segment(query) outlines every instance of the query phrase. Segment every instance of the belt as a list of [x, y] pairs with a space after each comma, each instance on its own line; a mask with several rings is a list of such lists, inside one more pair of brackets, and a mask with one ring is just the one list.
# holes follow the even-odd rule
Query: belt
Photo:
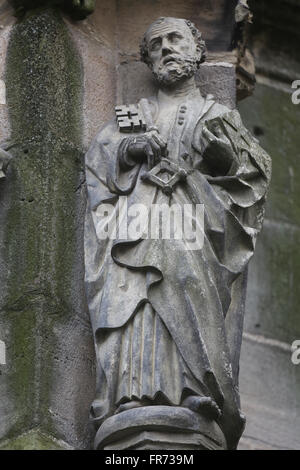
[[[149, 171], [142, 174], [142, 180], [147, 181], [157, 186], [167, 195], [171, 195], [173, 191], [175, 186], [180, 182], [184, 182], [190, 172], [173, 162], [166, 158], [162, 158], [160, 162]], [[159, 177], [159, 173], [168, 173], [169, 179], [165, 181]]]

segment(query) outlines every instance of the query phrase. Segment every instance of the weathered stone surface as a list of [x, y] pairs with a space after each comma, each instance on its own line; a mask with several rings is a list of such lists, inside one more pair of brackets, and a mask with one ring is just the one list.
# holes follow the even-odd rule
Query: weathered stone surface
[[[243, 126], [237, 111], [231, 111], [208, 95], [204, 99], [195, 83], [195, 72], [205, 58], [205, 49], [201, 34], [190, 21], [169, 17], [159, 19], [150, 25], [143, 38], [141, 56], [156, 78], [158, 91], [156, 97], [116, 108], [117, 123], [115, 119], [100, 130], [86, 155], [86, 170], [89, 201], [86, 215], [85, 236], [86, 289], [97, 354], [97, 391], [90, 410], [96, 429], [95, 448], [106, 448], [106, 444], [116, 446], [129, 433], [147, 432], [156, 429], [163, 433], [196, 433], [207, 436], [210, 424], [218, 423], [226, 439], [226, 448], [235, 449], [243, 430], [244, 418], [240, 411], [236, 385], [237, 381], [246, 282], [242, 282], [261, 225], [266, 191], [270, 177], [270, 158]], [[180, 211], [187, 205], [203, 202], [205, 215], [204, 228], [197, 214], [197, 225], [202, 227], [203, 242], [192, 248], [184, 235], [177, 237], [138, 233], [129, 229], [131, 214], [136, 213], [136, 201], [142, 203], [147, 215], [136, 223], [149, 225], [148, 211], [153, 205], [157, 208], [177, 206]], [[190, 425], [183, 419], [186, 407], [196, 417], [208, 416], [210, 423]], [[112, 231], [104, 229], [103, 210], [108, 212]], [[125, 83], [135, 89], [136, 80], [127, 73]], [[199, 441], [200, 448], [214, 448], [209, 445]], [[174, 226], [177, 234], [181, 224], [177, 219]], [[143, 439], [134, 445], [144, 446]], [[126, 207], [120, 208], [126, 198]], [[116, 228], [113, 221], [119, 219]]]
[[[116, 53], [118, 46], [128, 39], [137, 51], [137, 25], [144, 27], [138, 16], [143, 17], [144, 24], [149, 21], [149, 11], [153, 14], [151, 1], [144, 5], [145, 11], [135, 11], [135, 23], [129, 35], [124, 36], [135, 8], [131, 3], [127, 14], [124, 4], [105, 0], [96, 2], [95, 13], [82, 23], [73, 23], [67, 15], [65, 20], [81, 54], [83, 63], [75, 66], [70, 59], [69, 39], [58, 17], [52, 13], [38, 24], [39, 11], [29, 12], [22, 27], [24, 16], [19, 10], [22, 21], [13, 31], [14, 39], [18, 30], [19, 39], [15, 46], [15, 63], [9, 65], [10, 83], [7, 93], [13, 127], [13, 136], [18, 143], [12, 150], [15, 160], [10, 168], [7, 180], [0, 183], [1, 224], [7, 224], [7, 233], [2, 233], [5, 246], [1, 262], [1, 277], [3, 293], [7, 293], [7, 281], [11, 283], [9, 293], [3, 305], [3, 323], [1, 332], [7, 347], [7, 364], [2, 367], [1, 396], [6, 398], [1, 403], [4, 418], [1, 423], [1, 436], [16, 436], [19, 432], [43, 422], [43, 430], [63, 439], [68, 435], [70, 440], [79, 447], [89, 446], [89, 438], [81, 426], [85, 426], [90, 393], [93, 393], [93, 354], [90, 341], [90, 332], [79, 286], [82, 274], [80, 256], [73, 265], [73, 245], [80, 254], [80, 219], [83, 206], [79, 194], [83, 187], [80, 160], [81, 144], [87, 145], [96, 131], [112, 114], [117, 88], [115, 69], [118, 58]], [[195, 3], [187, 4], [180, 2], [160, 2], [158, 14], [191, 17], [197, 20], [201, 17], [211, 50], [222, 52], [229, 45], [235, 2], [230, 0], [230, 8], [223, 2], [201, 2], [201, 16], [194, 9]], [[1, 31], [2, 71], [4, 80], [4, 64], [10, 28], [16, 21], [8, 4], [4, 2], [0, 7]], [[1, 138], [7, 138], [10, 132], [5, 105], [0, 104], [1, 118]], [[83, 103], [84, 123], [80, 122], [78, 91], [83, 69], [85, 93]], [[37, 38], [41, 39], [44, 66], [35, 50]], [[13, 249], [19, 252], [18, 262], [13, 259], [11, 273], [8, 277]], [[77, 207], [71, 211], [72, 204], [70, 193], [75, 195]], [[36, 30], [30, 45], [30, 23]], [[27, 7], [40, 6], [42, 2], [27, 2]], [[53, 364], [53, 369], [42, 367], [45, 362]], [[78, 139], [79, 127], [83, 124], [83, 135]], [[56, 42], [55, 23], [61, 39]], [[54, 57], [49, 56], [47, 40]], [[39, 36], [42, 24], [45, 36]], [[86, 402], [82, 407], [77, 404], [82, 401]], [[73, 298], [70, 307], [69, 295]], [[9, 393], [12, 386], [15, 394]], [[65, 245], [60, 244], [61, 236]]]
[[106, 121], [112, 117], [115, 103], [116, 89], [117, 82], [116, 77], [116, 35], [117, 27], [116, 6], [114, 1], [108, 0], [100, 0], [96, 4], [95, 12], [83, 22], [71, 22], [69, 18], [65, 17], [66, 22], [73, 39], [81, 56], [83, 71], [83, 85], [84, 89], [82, 117], [83, 146], [87, 148], [96, 132]]
[[299, 297], [297, 286], [300, 281], [300, 269], [298, 253], [300, 230], [300, 212], [297, 202], [300, 198], [298, 150], [300, 145], [300, 140], [298, 131], [300, 123], [300, 107], [292, 104], [290, 94], [264, 85], [258, 85], [253, 97], [243, 103], [239, 106], [244, 121], [257, 136], [262, 144], [273, 155], [273, 175], [267, 205], [266, 219], [262, 235], [257, 246], [257, 252], [250, 267], [249, 276], [249, 286], [245, 324], [248, 332], [260, 334], [290, 343], [300, 335], [300, 321], [298, 313]]
[[266, 219], [261, 237], [257, 244], [257, 250], [249, 271], [249, 284], [246, 307], [245, 326], [248, 331], [254, 334], [261, 334], [290, 344], [296, 339], [300, 338], [299, 297], [298, 286], [300, 282], [300, 261], [298, 255], [300, 240], [300, 227], [292, 224]]
[[[200, 89], [203, 96], [207, 96], [209, 93], [213, 95], [216, 101], [227, 106], [232, 109], [236, 106], [236, 89], [235, 85], [236, 79], [235, 67], [231, 64], [209, 63], [210, 64], [203, 63], [196, 75], [196, 82]], [[135, 102], [139, 99], [144, 96], [150, 97], [155, 95], [156, 91], [156, 86], [154, 78], [150, 74], [146, 65], [137, 60], [135, 61], [123, 61], [118, 68], [118, 92], [117, 103], [130, 103]], [[132, 83], [135, 84], [133, 88]]]
[[[244, 122], [252, 131], [260, 141], [262, 146], [272, 153], [273, 171], [272, 183], [269, 194], [267, 206], [267, 217], [277, 221], [300, 225], [300, 208], [298, 202], [300, 199], [300, 168], [298, 159], [298, 155], [300, 144], [300, 135], [298, 131], [300, 120], [300, 106], [294, 105], [291, 99], [291, 94], [285, 92], [269, 86], [258, 84], [254, 96], [243, 102], [239, 106]], [[292, 93], [291, 82], [290, 84], [290, 90]]]
[[65, 442], [44, 434], [38, 430], [32, 430], [17, 437], [6, 440], [0, 443], [0, 450], [70, 450], [74, 449]]
[[201, 66], [197, 76], [197, 83], [203, 96], [207, 96], [208, 94], [212, 94], [216, 100], [218, 102], [232, 109], [236, 108], [236, 73], [235, 66], [229, 63], [208, 63]]
[[51, 7], [60, 7], [71, 15], [76, 19], [79, 20], [83, 19], [94, 11], [95, 5], [96, 0], [34, 0], [7, 0], [13, 7], [17, 16], [22, 18], [27, 13], [34, 9]]
[[300, 382], [300, 366], [294, 365], [291, 361], [291, 354], [288, 344], [279, 344], [275, 341], [268, 341], [262, 337], [256, 337], [246, 333], [244, 337], [241, 358], [241, 366], [240, 385], [242, 408], [247, 417], [246, 428], [239, 448], [254, 449], [300, 449], [300, 402], [299, 398]]
[[39, 425], [43, 433], [65, 441], [79, 448], [89, 446], [88, 417], [89, 398], [94, 387], [93, 362], [94, 356], [88, 317], [84, 300], [83, 279], [82, 225], [85, 203], [81, 140], [81, 62], [61, 18], [52, 9], [31, 15], [12, 28], [6, 62], [7, 101], [11, 124], [12, 159], [6, 179], [0, 181], [1, 205], [1, 304], [0, 308], [1, 334], [6, 343], [7, 361], [1, 377], [0, 422], [0, 435], [2, 439], [11, 439]]
[[7, 109], [6, 100], [5, 66], [6, 54], [11, 28], [15, 21], [12, 9], [5, 0], [0, 6], [0, 81], [1, 96], [0, 103], [0, 143], [7, 139], [10, 134], [10, 128]]
[[[155, 92], [155, 87], [145, 64], [140, 63], [138, 48], [144, 29], [152, 18], [156, 19], [158, 15], [175, 16], [194, 19], [196, 23], [203, 31], [204, 38], [208, 42], [210, 67], [206, 64], [202, 66], [199, 81], [203, 89], [203, 94], [214, 93], [216, 100], [225, 104], [232, 108], [235, 104], [235, 68], [230, 66], [236, 62], [236, 57], [228, 52], [230, 48], [230, 29], [234, 28], [234, 13], [235, 1], [230, 1], [230, 6], [225, 8], [225, 3], [202, 1], [181, 3], [183, 2], [160, 1], [156, 3], [154, 9], [151, 1], [143, 2], [143, 8], [133, 2], [117, 2], [109, 0], [96, 1], [95, 12], [83, 22], [77, 23], [71, 22], [68, 17], [65, 18], [82, 57], [84, 72], [84, 145], [88, 146], [92, 138], [100, 127], [109, 119], [113, 117], [115, 103], [133, 102], [144, 96], [152, 96]], [[226, 29], [225, 35], [218, 31]]]
[[114, 449], [131, 449], [135, 448], [142, 449], [146, 446], [157, 448], [161, 443], [164, 447], [168, 445], [174, 450], [178, 444], [181, 449], [198, 448], [217, 450], [221, 450], [226, 448], [226, 444], [224, 436], [218, 425], [213, 421], [204, 417], [203, 416], [188, 409], [179, 407], [161, 406], [149, 406], [125, 411], [107, 419], [97, 433], [95, 440], [95, 449], [113, 450]]
[[238, 448], [245, 449], [299, 449], [300, 377], [300, 366], [291, 363], [291, 343], [300, 338], [299, 295], [300, 266], [298, 253], [300, 225], [299, 199], [300, 195], [299, 176], [299, 141], [300, 107], [291, 103], [291, 83], [299, 74], [299, 29], [294, 26], [300, 11], [295, 2], [287, 1], [284, 9], [278, 7], [280, 2], [274, 1], [271, 8], [268, 2], [251, 2], [255, 12], [252, 43], [259, 74], [255, 94], [239, 106], [244, 122], [256, 134], [264, 148], [272, 154], [273, 173], [267, 206], [266, 218], [261, 238], [258, 240], [256, 253], [250, 266], [245, 323], [246, 335], [242, 346], [240, 383], [242, 408], [247, 416], [246, 430]]
[[[268, 220], [257, 246], [257, 254], [250, 270], [246, 329], [257, 336], [257, 342], [264, 341], [264, 336], [287, 341], [299, 334], [299, 324], [297, 286], [299, 282], [299, 270], [297, 255], [299, 215], [298, 206], [298, 149], [299, 107], [291, 105], [289, 96], [274, 89], [258, 85], [255, 97], [242, 104], [241, 111], [246, 125], [256, 133], [262, 144], [274, 157], [274, 182], [270, 194], [272, 201], [268, 208]], [[146, 14], [136, 2], [115, 2], [108, 0], [98, 0], [94, 14], [81, 24], [66, 20], [82, 56], [85, 84], [84, 113], [84, 145], [87, 146], [99, 127], [112, 116], [116, 93], [118, 104], [129, 95], [135, 101], [146, 94], [139, 81], [147, 68], [137, 62], [137, 46], [139, 15], [143, 16], [144, 25], [154, 15], [153, 2], [145, 1]], [[284, 360], [278, 360], [276, 349], [269, 345], [257, 346], [254, 340], [246, 340], [241, 366], [241, 377], [243, 408], [249, 420], [241, 447], [254, 448], [271, 448], [297, 446], [295, 436], [299, 435], [296, 419], [297, 398], [299, 366], [285, 369], [290, 360], [288, 351]], [[90, 360], [82, 359], [78, 345], [88, 340], [89, 328], [79, 314], [70, 327], [68, 323], [62, 327], [68, 336], [68, 342], [57, 327], [52, 335], [59, 338], [58, 345], [49, 345], [44, 341], [40, 347], [36, 339], [34, 345], [26, 333], [36, 315], [36, 308], [32, 314], [29, 310], [21, 321], [17, 312], [10, 317], [21, 328], [15, 338], [22, 342], [15, 366], [25, 366], [25, 373], [31, 369], [22, 354], [40, 352], [39, 357], [55, 356], [58, 372], [52, 386], [51, 399], [54, 403], [53, 421], [59, 422], [64, 435], [68, 435], [70, 422], [73, 432], [78, 431], [78, 422], [86, 417], [87, 403], [82, 417], [77, 407], [77, 424], [70, 418], [80, 385], [72, 370], [74, 363], [83, 370], [90, 367]], [[250, 3], [255, 13], [252, 42], [260, 75], [272, 79], [274, 86], [290, 88], [291, 81], [299, 76], [299, 49], [298, 0], [285, 0], [285, 8], [277, 8], [281, 1], [261, 2], [255, 0]], [[216, 43], [209, 30], [216, 31], [212, 16], [213, 9], [222, 5], [199, 1], [190, 8], [189, 2], [155, 2], [160, 10], [159, 14], [192, 17], [199, 23], [204, 13], [206, 17], [209, 44], [218, 49], [219, 40], [227, 44], [228, 35], [216, 35]], [[8, 329], [2, 324], [0, 339], [8, 340], [8, 364], [1, 367], [0, 402], [1, 430], [8, 431], [18, 415], [7, 377], [11, 370], [17, 376], [11, 361], [13, 353]], [[0, 29], [1, 79], [5, 79], [4, 64], [10, 26], [15, 21], [4, 1], [0, 8]], [[24, 418], [18, 421], [22, 427], [31, 413], [32, 392], [20, 376], [16, 394], [26, 396], [29, 414], [20, 406], [20, 412]], [[6, 138], [10, 135], [5, 105], [0, 104], [0, 139]], [[0, 214], [2, 227], [7, 220], [2, 216], [7, 207], [7, 183], [0, 181]], [[127, 73], [136, 78], [134, 89], [121, 82]], [[281, 411], [286, 393], [293, 406], [282, 415]], [[119, 60], [116, 54], [119, 44], [123, 48], [123, 42], [129, 45]], [[257, 395], [254, 385], [259, 387], [266, 375], [268, 385]], [[220, 85], [227, 77], [220, 66], [218, 77], [214, 76]], [[272, 403], [267, 403], [270, 388], [279, 390], [278, 397], [272, 394]], [[90, 394], [89, 378], [81, 396]], [[120, 62], [118, 84], [113, 68]], [[5, 280], [7, 267], [1, 259], [1, 269]], [[28, 384], [38, 376], [38, 367], [35, 375], [28, 375]], [[260, 374], [266, 356], [269, 366]], [[128, 16], [126, 10], [127, 3], [132, 3], [132, 10]], [[69, 397], [57, 403], [56, 395]], [[92, 351], [83, 347], [87, 358]], [[248, 397], [253, 394], [254, 398], [248, 406]], [[229, 97], [234, 94], [234, 79]], [[39, 332], [46, 328], [40, 321]], [[209, 80], [205, 80], [203, 87], [209, 86]], [[26, 210], [23, 221], [29, 216]], [[203, 11], [195, 10], [203, 5]], [[280, 374], [280, 386], [276, 385]], [[47, 321], [47, 330], [52, 328]], [[21, 394], [23, 382], [26, 386]], [[222, 20], [218, 24], [222, 30]], [[148, 96], [154, 93], [150, 90]]]
[[171, 1], [159, 0], [155, 0], [155, 8], [152, 0], [143, 0], [143, 9], [139, 0], [117, 2], [118, 32], [118, 38], [119, 52], [121, 56], [132, 56], [133, 53], [138, 55], [138, 49], [139, 43], [144, 32], [150, 23], [161, 16], [170, 16], [189, 19], [202, 31], [210, 52], [221, 51], [229, 51], [232, 45], [232, 36], [235, 25], [235, 15], [234, 13], [237, 0], [192, 0], [188, 2], [182, 2], [182, 0], [175, 0]]
[[[160, 15], [187, 18], [194, 22], [203, 34], [208, 48], [208, 62], [202, 65], [197, 76], [197, 81], [204, 95], [213, 94], [218, 102], [234, 108], [236, 103], [236, 78], [234, 65], [238, 59], [229, 53], [232, 48], [232, 36], [235, 29], [234, 16], [236, 1], [220, 2], [203, 0], [183, 3], [180, 1], [172, 2], [158, 1], [155, 10], [151, 1], [147, 0], [143, 5], [143, 10], [139, 9], [135, 2], [117, 4], [119, 58], [117, 103], [133, 102], [143, 96], [151, 96], [155, 94], [155, 85], [144, 64], [140, 64], [138, 46], [144, 31], [149, 22], [156, 19]], [[131, 86], [134, 81], [135, 87]]]
[[169, 450], [207, 450], [210, 445], [213, 450], [218, 450], [215, 442], [211, 442], [199, 433], [161, 432], [157, 430], [151, 431], [138, 432], [129, 436], [124, 437], [115, 443], [107, 444], [104, 450], [129, 450], [127, 449], [136, 450], [153, 450], [155, 449], [160, 450], [164, 449]]
[[250, 45], [255, 57], [256, 67], [257, 72], [265, 78], [267, 77], [275, 80], [279, 83], [285, 83], [290, 86], [291, 81], [300, 76], [300, 51], [299, 47], [300, 35], [299, 25], [300, 17], [299, 0], [272, 0], [272, 2], [265, 1], [249, 0], [249, 4], [254, 16], [253, 26], [251, 30]]

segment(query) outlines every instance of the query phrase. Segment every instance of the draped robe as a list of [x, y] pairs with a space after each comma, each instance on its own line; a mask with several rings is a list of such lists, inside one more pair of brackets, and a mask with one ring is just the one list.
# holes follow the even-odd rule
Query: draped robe
[[[162, 128], [167, 125], [159, 120], [158, 104], [156, 97], [149, 100], [153, 121], [167, 140], [168, 158], [188, 170], [187, 180], [176, 185], [171, 197], [163, 193], [158, 186], [146, 182], [142, 177], [146, 169], [146, 161], [136, 162], [129, 158], [127, 150], [127, 135], [118, 131], [117, 121], [110, 122], [101, 129], [86, 155], [86, 171], [88, 195], [85, 229], [86, 292], [95, 338], [97, 361], [97, 395], [92, 406], [92, 417], [98, 426], [123, 403], [129, 400], [147, 399], [150, 404], [180, 405], [183, 398], [189, 394], [212, 397], [223, 412], [218, 422], [225, 435], [229, 448], [235, 448], [244, 426], [244, 420], [240, 411], [238, 388], [238, 368], [241, 343], [246, 285], [247, 265], [253, 253], [257, 235], [261, 228], [266, 193], [270, 177], [270, 159], [242, 124], [239, 114], [215, 102], [212, 96], [203, 99], [198, 91], [193, 95], [186, 97], [178, 105], [167, 130]], [[204, 204], [204, 244], [197, 250], [187, 250], [184, 240], [140, 238], [129, 242], [121, 238], [99, 239], [97, 232], [101, 219], [99, 208], [109, 202], [119, 213], [121, 196], [126, 197], [128, 208], [137, 203], [143, 203], [147, 208], [154, 204]], [[220, 118], [231, 144], [232, 164], [224, 171], [203, 158], [201, 134], [204, 122]], [[120, 216], [119, 223], [129, 225], [126, 217]]]

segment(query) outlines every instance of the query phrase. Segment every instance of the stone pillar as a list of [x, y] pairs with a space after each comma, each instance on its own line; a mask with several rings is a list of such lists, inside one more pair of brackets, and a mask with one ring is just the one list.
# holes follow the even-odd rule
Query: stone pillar
[[58, 8], [43, 8], [26, 12], [11, 30], [6, 57], [7, 104], [11, 129], [10, 140], [5, 145], [13, 157], [5, 180], [1, 180], [1, 307], [1, 337], [6, 343], [6, 364], [2, 367], [0, 419], [1, 448], [8, 449], [89, 447], [88, 410], [94, 387], [93, 347], [83, 285], [84, 270], [82, 241], [85, 200], [82, 137], [82, 62]]

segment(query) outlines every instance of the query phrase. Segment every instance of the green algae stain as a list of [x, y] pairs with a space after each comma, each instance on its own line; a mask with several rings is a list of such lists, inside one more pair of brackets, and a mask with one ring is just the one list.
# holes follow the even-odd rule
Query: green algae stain
[[0, 308], [1, 314], [9, 330], [10, 365], [9, 370], [9, 387], [13, 395], [15, 418], [6, 439], [12, 437], [43, 422], [46, 432], [52, 432], [53, 425], [49, 410], [49, 395], [53, 378], [53, 356], [55, 352], [55, 327], [62, 328], [73, 313], [74, 277], [73, 271], [76, 260], [77, 233], [80, 222], [77, 208], [81, 197], [77, 190], [83, 180], [81, 140], [82, 74], [81, 63], [63, 20], [55, 10], [50, 9], [30, 14], [12, 28], [8, 50], [6, 69], [7, 97], [11, 126], [12, 153], [14, 158], [8, 175], [10, 196], [5, 229], [5, 262], [9, 267], [7, 283], [7, 294]]
[[21, 435], [16, 438], [7, 440], [0, 444], [0, 450], [70, 450], [70, 446], [63, 442], [52, 438], [51, 436], [46, 435], [42, 433], [38, 430], [32, 430], [31, 432], [25, 433]]

